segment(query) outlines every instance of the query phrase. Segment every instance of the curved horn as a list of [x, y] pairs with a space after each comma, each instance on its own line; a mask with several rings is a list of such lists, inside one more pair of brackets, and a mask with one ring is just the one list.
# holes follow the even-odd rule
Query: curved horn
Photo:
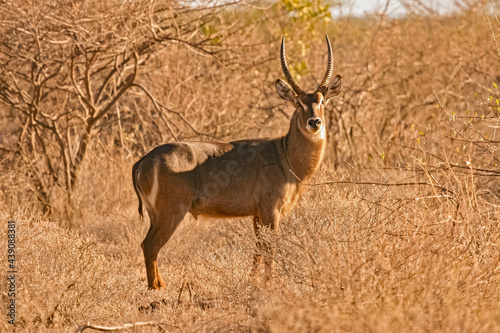
[[327, 34], [326, 37], [328, 52], [328, 63], [326, 72], [323, 79], [321, 83], [318, 87], [316, 91], [324, 93], [328, 87], [328, 86], [330, 82], [333, 71], [333, 54], [331, 45]]
[[285, 55], [285, 39], [283, 35], [282, 39], [280, 55], [282, 70], [285, 76], [286, 80], [291, 86], [294, 91], [297, 95], [303, 93], [303, 90], [301, 89], [293, 78], [288, 67]]

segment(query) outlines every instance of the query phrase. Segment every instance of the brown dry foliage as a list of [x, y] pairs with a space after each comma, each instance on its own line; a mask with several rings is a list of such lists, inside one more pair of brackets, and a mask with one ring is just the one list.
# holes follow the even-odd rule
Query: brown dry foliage
[[[470, 331], [500, 331], [500, 247], [497, 146], [499, 54], [492, 37], [500, 27], [494, 17], [486, 17], [481, 7], [471, 7], [449, 17], [411, 15], [401, 20], [378, 15], [365, 19], [291, 20], [282, 4], [263, 9], [249, 8], [213, 13], [222, 42], [215, 56], [198, 53], [184, 43], [164, 43], [151, 54], [135, 79], [166, 107], [157, 109], [143, 91], [131, 89], [101, 121], [84, 158], [69, 202], [62, 187], [52, 190], [50, 197], [54, 213], [50, 218], [40, 215], [31, 166], [15, 150], [22, 124], [17, 107], [3, 103], [0, 109], [2, 155], [0, 165], [2, 220], [18, 220], [18, 328], [41, 331], [72, 329], [88, 321], [102, 326], [153, 320], [162, 322], [167, 331], [307, 331]], [[281, 76], [278, 57], [278, 40], [283, 31], [288, 34], [287, 54], [302, 87], [313, 87], [322, 76], [325, 60], [323, 32], [329, 33], [334, 49], [336, 72], [344, 76], [344, 92], [328, 106], [329, 145], [325, 164], [293, 212], [283, 221], [280, 235], [273, 240], [278, 244], [276, 277], [267, 284], [248, 276], [254, 245], [250, 219], [211, 220], [186, 218], [159, 255], [159, 265], [168, 287], [162, 291], [147, 291], [140, 243], [148, 229], [148, 221], [139, 222], [129, 171], [136, 158], [157, 144], [174, 140], [206, 140], [272, 136], [286, 131], [291, 109], [278, 99], [272, 83]], [[193, 41], [200, 42], [206, 28], [200, 25]], [[74, 131], [67, 144], [74, 144], [83, 132]], [[6, 249], [6, 238], [1, 237], [0, 248]], [[9, 66], [0, 55], [3, 72]], [[0, 251], [1, 262], [6, 262], [5, 251]], [[168, 110], [180, 112], [186, 121]], [[127, 21], [134, 37], [134, 24]], [[98, 15], [101, 9], [93, 8], [91, 13]], [[419, 183], [405, 186], [385, 184]], [[53, 106], [64, 111], [63, 104]], [[6, 234], [5, 222], [0, 232]]]

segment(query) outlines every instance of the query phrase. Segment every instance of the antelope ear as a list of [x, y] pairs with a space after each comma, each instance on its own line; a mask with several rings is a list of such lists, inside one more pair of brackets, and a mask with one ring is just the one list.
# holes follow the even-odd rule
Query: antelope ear
[[278, 78], [275, 84], [278, 95], [283, 99], [295, 105], [298, 103], [298, 98], [289, 84], [284, 81]]
[[342, 84], [342, 76], [338, 75], [336, 77], [332, 79], [325, 93], [324, 94], [325, 106], [329, 101], [330, 99], [336, 96], [341, 92]]

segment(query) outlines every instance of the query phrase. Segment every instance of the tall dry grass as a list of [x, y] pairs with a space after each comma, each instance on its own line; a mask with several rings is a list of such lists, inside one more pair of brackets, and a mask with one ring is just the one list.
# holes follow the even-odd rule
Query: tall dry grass
[[[224, 221], [187, 219], [161, 252], [159, 263], [168, 288], [162, 291], [147, 291], [139, 244], [147, 226], [138, 222], [132, 209], [124, 206], [122, 214], [82, 221], [82, 232], [70, 231], [21, 210], [16, 217], [19, 222], [19, 291], [18, 326], [31, 329], [68, 328], [89, 321], [95, 324], [114, 325], [127, 322], [156, 320], [167, 324], [168, 330], [193, 331], [390, 331], [497, 331], [499, 323], [499, 232], [497, 218], [482, 216], [469, 205], [458, 206], [453, 202], [439, 201], [418, 188], [404, 190], [371, 186], [346, 186], [312, 187], [291, 215], [283, 221], [280, 236], [274, 240], [278, 244], [276, 277], [269, 283], [248, 276], [251, 257], [255, 250], [249, 221], [245, 219]], [[317, 180], [332, 179], [331, 166], [326, 165]], [[189, 286], [179, 293], [186, 280]], [[3, 238], [0, 246], [7, 247]]]
[[[498, 33], [498, 24], [491, 18], [493, 32], [483, 12], [474, 7], [450, 17], [410, 16], [399, 21], [382, 16], [321, 22], [304, 31], [300, 17], [294, 21], [276, 9], [248, 14], [257, 24], [228, 37], [234, 64], [221, 63], [180, 46], [159, 54], [138, 79], [163, 103], [182, 114], [196, 130], [224, 139], [273, 136], [286, 131], [291, 110], [275, 96], [273, 82], [281, 75], [277, 55], [279, 34], [288, 33], [287, 53], [295, 75], [303, 87], [312, 87], [324, 73], [324, 32], [328, 32], [333, 42], [336, 71], [345, 77], [343, 94], [328, 107], [329, 144], [326, 161], [293, 212], [282, 223], [280, 235], [273, 240], [277, 245], [275, 278], [267, 282], [247, 276], [255, 249], [250, 219], [215, 220], [186, 218], [159, 255], [159, 265], [168, 288], [161, 291], [147, 291], [140, 244], [148, 228], [148, 221], [139, 221], [129, 171], [136, 158], [156, 144], [173, 140], [154, 107], [140, 91], [132, 91], [121, 108], [122, 127], [117, 126], [115, 112], [103, 123], [101, 135], [90, 145], [70, 201], [56, 189], [52, 195], [53, 217], [38, 215], [27, 169], [15, 154], [4, 153], [0, 162], [2, 218], [18, 220], [18, 330], [50, 331], [71, 330], [86, 322], [108, 326], [141, 321], [160, 321], [166, 331], [250, 331], [254, 332], [409, 331], [500, 331], [500, 260], [498, 210], [498, 180], [496, 127], [498, 120], [498, 57], [492, 35]], [[173, 129], [180, 139], [202, 139], [185, 126], [171, 118], [179, 127]], [[228, 27], [242, 18], [232, 11], [223, 17]], [[12, 111], [1, 107], [2, 123], [13, 123]], [[2, 145], [8, 145], [16, 129], [2, 132]], [[6, 239], [1, 237], [0, 248], [6, 248]], [[0, 261], [5, 262], [5, 251], [0, 251]], [[5, 222], [0, 233], [7, 234]], [[11, 328], [2, 320], [2, 329]]]

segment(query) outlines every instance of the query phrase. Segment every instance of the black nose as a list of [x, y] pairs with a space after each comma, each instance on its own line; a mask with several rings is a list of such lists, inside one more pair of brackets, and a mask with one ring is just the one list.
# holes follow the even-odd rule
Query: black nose
[[315, 117], [313, 118], [309, 118], [307, 123], [308, 123], [309, 126], [315, 129], [316, 129], [320, 126], [321, 122], [321, 119], [319, 117]]

